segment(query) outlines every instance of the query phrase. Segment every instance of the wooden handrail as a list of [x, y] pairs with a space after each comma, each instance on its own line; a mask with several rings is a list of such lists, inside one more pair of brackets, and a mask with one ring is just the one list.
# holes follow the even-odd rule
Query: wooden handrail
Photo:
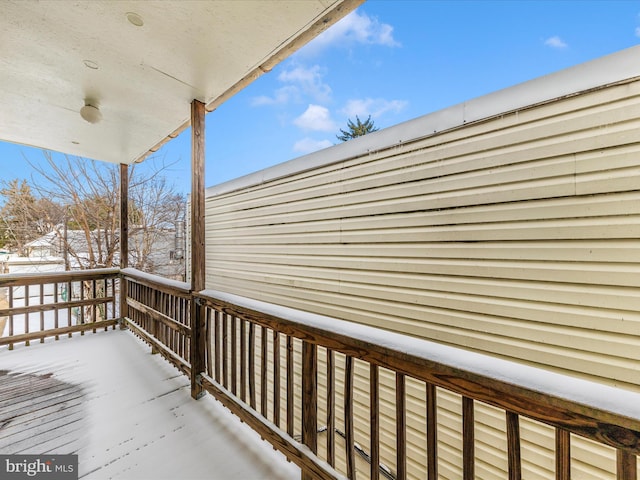
[[126, 286], [125, 302], [127, 315], [123, 323], [135, 334], [151, 346], [154, 353], [159, 353], [168, 361], [185, 374], [191, 376], [193, 358], [191, 349], [192, 323], [192, 300], [189, 285], [185, 283], [167, 279], [131, 268], [122, 269], [121, 274]]
[[[568, 479], [571, 471], [571, 433], [615, 448], [618, 480], [637, 479], [636, 455], [640, 454], [640, 394], [623, 390], [371, 327], [295, 310], [226, 293], [208, 290], [192, 293], [184, 282], [173, 282], [127, 268], [120, 275], [127, 280], [126, 302], [130, 316], [124, 319], [129, 328], [184, 373], [196, 379], [199, 388], [207, 390], [302, 468], [303, 478], [343, 478], [336, 470], [336, 432], [345, 439], [343, 460], [348, 478], [356, 478], [356, 448], [371, 464], [370, 479], [411, 477], [407, 460], [407, 391], [405, 376], [424, 382], [426, 478], [433, 480], [438, 477], [437, 414], [437, 386], [461, 396], [462, 448], [460, 468], [464, 479], [475, 477], [474, 453], [475, 401], [503, 409], [506, 419], [506, 456], [510, 480], [522, 478], [519, 420], [521, 416], [555, 427], [556, 479]], [[0, 276], [0, 286], [25, 287], [40, 285], [39, 303], [2, 310], [10, 315], [69, 310], [76, 305], [93, 310], [101, 303], [115, 304], [115, 291], [104, 297], [96, 296], [96, 281], [110, 281], [109, 288], [114, 290], [118, 269], [19, 276]], [[381, 471], [379, 368], [395, 373], [395, 439], [396, 473]], [[355, 441], [354, 382], [355, 362], [366, 362], [369, 370], [369, 453], [362, 451]], [[0, 345], [115, 325], [117, 318], [59, 327], [56, 319], [56, 328], [0, 338]], [[55, 302], [61, 297], [57, 285], [84, 282], [88, 297], [51, 304], [44, 304], [44, 285], [52, 284]], [[318, 408], [326, 407], [326, 436], [325, 460], [318, 458], [319, 432]], [[204, 343], [200, 352], [193, 352], [193, 320], [199, 321]], [[336, 388], [337, 356], [343, 360], [343, 393]], [[336, 395], [342, 400], [343, 433], [336, 424]], [[192, 370], [194, 355], [206, 361], [198, 371]], [[326, 362], [319, 355], [319, 348], [326, 349]], [[323, 387], [319, 389], [318, 376], [323, 376]], [[281, 419], [280, 409], [287, 412]]]
[[206, 290], [196, 295], [210, 307], [280, 332], [404, 374], [451, 391], [568, 431], [607, 445], [640, 454], [640, 394], [622, 390], [551, 372], [541, 373], [540, 369], [374, 328], [282, 307], [222, 292]]
[[134, 280], [135, 282], [167, 293], [185, 298], [189, 297], [191, 291], [189, 283], [168, 279], [155, 275], [143, 272], [134, 268], [125, 268], [120, 271], [121, 276], [126, 279]]
[[120, 270], [115, 268], [80, 270], [61, 272], [48, 272], [38, 273], [4, 274], [0, 275], [0, 288], [5, 287], [16, 287], [29, 285], [50, 284], [57, 283], [74, 282], [86, 280], [94, 280], [112, 278], [119, 276]]
[[[9, 325], [7, 329], [8, 335], [0, 338], [0, 345], [8, 345], [11, 350], [14, 344], [23, 342], [28, 346], [31, 340], [39, 339], [42, 343], [48, 337], [53, 337], [57, 340], [61, 334], [72, 334], [114, 326], [117, 322], [116, 281], [119, 277], [119, 269], [112, 268], [62, 272], [54, 272], [0, 275], [0, 288], [7, 290], [7, 306], [0, 309], [0, 317], [5, 317]], [[71, 325], [74, 310], [78, 312], [75, 324]], [[75, 287], [79, 292], [79, 297], [72, 298]], [[16, 306], [17, 300], [23, 300], [24, 304]], [[67, 297], [63, 298], [63, 290], [66, 290]], [[23, 292], [19, 298], [16, 292]], [[17, 329], [25, 330], [16, 334]]]
[[[438, 469], [436, 386], [457, 394], [462, 400], [462, 458], [460, 467], [464, 478], [475, 478], [474, 403], [481, 402], [505, 410], [508, 477], [515, 480], [522, 477], [520, 450], [519, 415], [557, 428], [557, 478], [567, 478], [570, 471], [570, 434], [575, 434], [617, 449], [618, 480], [636, 479], [635, 460], [640, 451], [640, 394], [622, 390], [504, 360], [379, 329], [274, 305], [222, 292], [207, 290], [194, 294], [200, 305], [227, 318], [249, 323], [249, 331], [260, 327], [262, 344], [256, 353], [248, 353], [250, 362], [253, 355], [260, 359], [262, 372], [258, 374], [263, 388], [259, 396], [263, 404], [259, 414], [255, 409], [255, 400], [246, 408], [266, 418], [266, 352], [270, 348], [266, 342], [269, 331], [285, 337], [288, 345], [294, 338], [302, 347], [302, 440], [314, 453], [317, 448], [317, 419], [313, 412], [323, 402], [317, 398], [317, 386], [312, 385], [317, 367], [314, 346], [327, 349], [326, 393], [327, 422], [332, 431], [327, 433], [326, 461], [331, 466], [335, 465], [333, 435], [334, 425], [333, 354], [344, 354], [344, 426], [346, 474], [348, 478], [355, 478], [353, 384], [353, 360], [357, 359], [370, 364], [371, 440], [377, 443], [370, 448], [371, 478], [381, 478], [377, 467], [380, 461], [377, 407], [379, 401], [377, 369], [382, 367], [396, 373], [396, 382], [396, 427], [396, 471], [393, 478], [407, 478], [405, 376], [425, 382], [427, 478], [437, 479]], [[216, 371], [233, 368], [228, 362], [233, 360], [224, 340], [222, 352], [209, 355]], [[289, 369], [294, 362], [287, 357], [287, 432], [293, 433], [293, 397], [289, 390], [292, 376]], [[226, 336], [229, 328], [237, 322], [225, 322], [219, 335]], [[257, 373], [250, 371], [247, 379], [250, 389]], [[304, 479], [314, 475], [302, 465]], [[280, 375], [279, 361], [273, 375]]]

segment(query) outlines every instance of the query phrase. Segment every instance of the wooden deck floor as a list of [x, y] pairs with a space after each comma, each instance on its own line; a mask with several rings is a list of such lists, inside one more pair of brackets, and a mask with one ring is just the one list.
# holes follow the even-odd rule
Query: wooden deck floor
[[189, 395], [189, 380], [143, 344], [129, 332], [116, 330], [29, 346], [16, 346], [15, 351], [0, 348], [0, 453], [59, 454], [74, 453], [78, 455], [80, 478], [93, 479], [257, 479], [300, 479], [299, 469], [288, 462], [210, 396], [194, 402]]

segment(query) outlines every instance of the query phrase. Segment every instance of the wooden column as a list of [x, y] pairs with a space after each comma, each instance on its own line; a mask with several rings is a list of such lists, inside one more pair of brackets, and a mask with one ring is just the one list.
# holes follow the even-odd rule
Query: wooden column
[[[120, 164], [120, 194], [119, 198], [120, 208], [120, 229], [119, 233], [120, 251], [120, 269], [128, 268], [128, 198], [129, 174], [128, 165], [124, 164]], [[120, 318], [128, 317], [127, 292], [126, 280], [120, 277]], [[65, 230], [66, 232], [66, 223]]]
[[[205, 285], [205, 259], [204, 204], [205, 125], [205, 105], [197, 100], [193, 100], [191, 106], [192, 177], [191, 190], [191, 289], [195, 293], [203, 290]], [[205, 371], [205, 319], [204, 310], [192, 299], [191, 306], [191, 394], [193, 398], [198, 399], [205, 393], [202, 387], [198, 384], [198, 375]]]

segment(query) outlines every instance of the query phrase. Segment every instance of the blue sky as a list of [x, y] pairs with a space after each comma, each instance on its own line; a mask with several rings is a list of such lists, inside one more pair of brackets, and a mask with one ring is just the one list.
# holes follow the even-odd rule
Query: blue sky
[[[206, 117], [206, 185], [211, 186], [338, 143], [336, 135], [349, 119], [372, 117], [376, 126], [382, 129], [494, 91], [640, 44], [640, 1], [525, 1], [471, 1], [369, 0], [354, 12]], [[167, 173], [180, 191], [187, 193], [190, 187], [190, 168], [189, 131], [158, 152], [150, 164], [172, 163]], [[41, 162], [42, 154], [39, 150], [0, 142], [0, 180], [31, 177], [31, 168], [19, 161], [24, 155], [33, 163]]]

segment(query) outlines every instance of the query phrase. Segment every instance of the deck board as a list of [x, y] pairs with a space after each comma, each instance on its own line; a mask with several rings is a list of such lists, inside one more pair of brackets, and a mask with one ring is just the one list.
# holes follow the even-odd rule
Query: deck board
[[116, 330], [26, 346], [18, 346], [12, 351], [0, 347], [0, 453], [62, 454], [73, 453], [78, 454], [80, 478], [93, 479], [238, 479], [299, 479], [301, 472], [209, 395], [198, 401], [191, 399], [188, 379], [159, 356], [150, 354], [150, 349], [129, 332]]

